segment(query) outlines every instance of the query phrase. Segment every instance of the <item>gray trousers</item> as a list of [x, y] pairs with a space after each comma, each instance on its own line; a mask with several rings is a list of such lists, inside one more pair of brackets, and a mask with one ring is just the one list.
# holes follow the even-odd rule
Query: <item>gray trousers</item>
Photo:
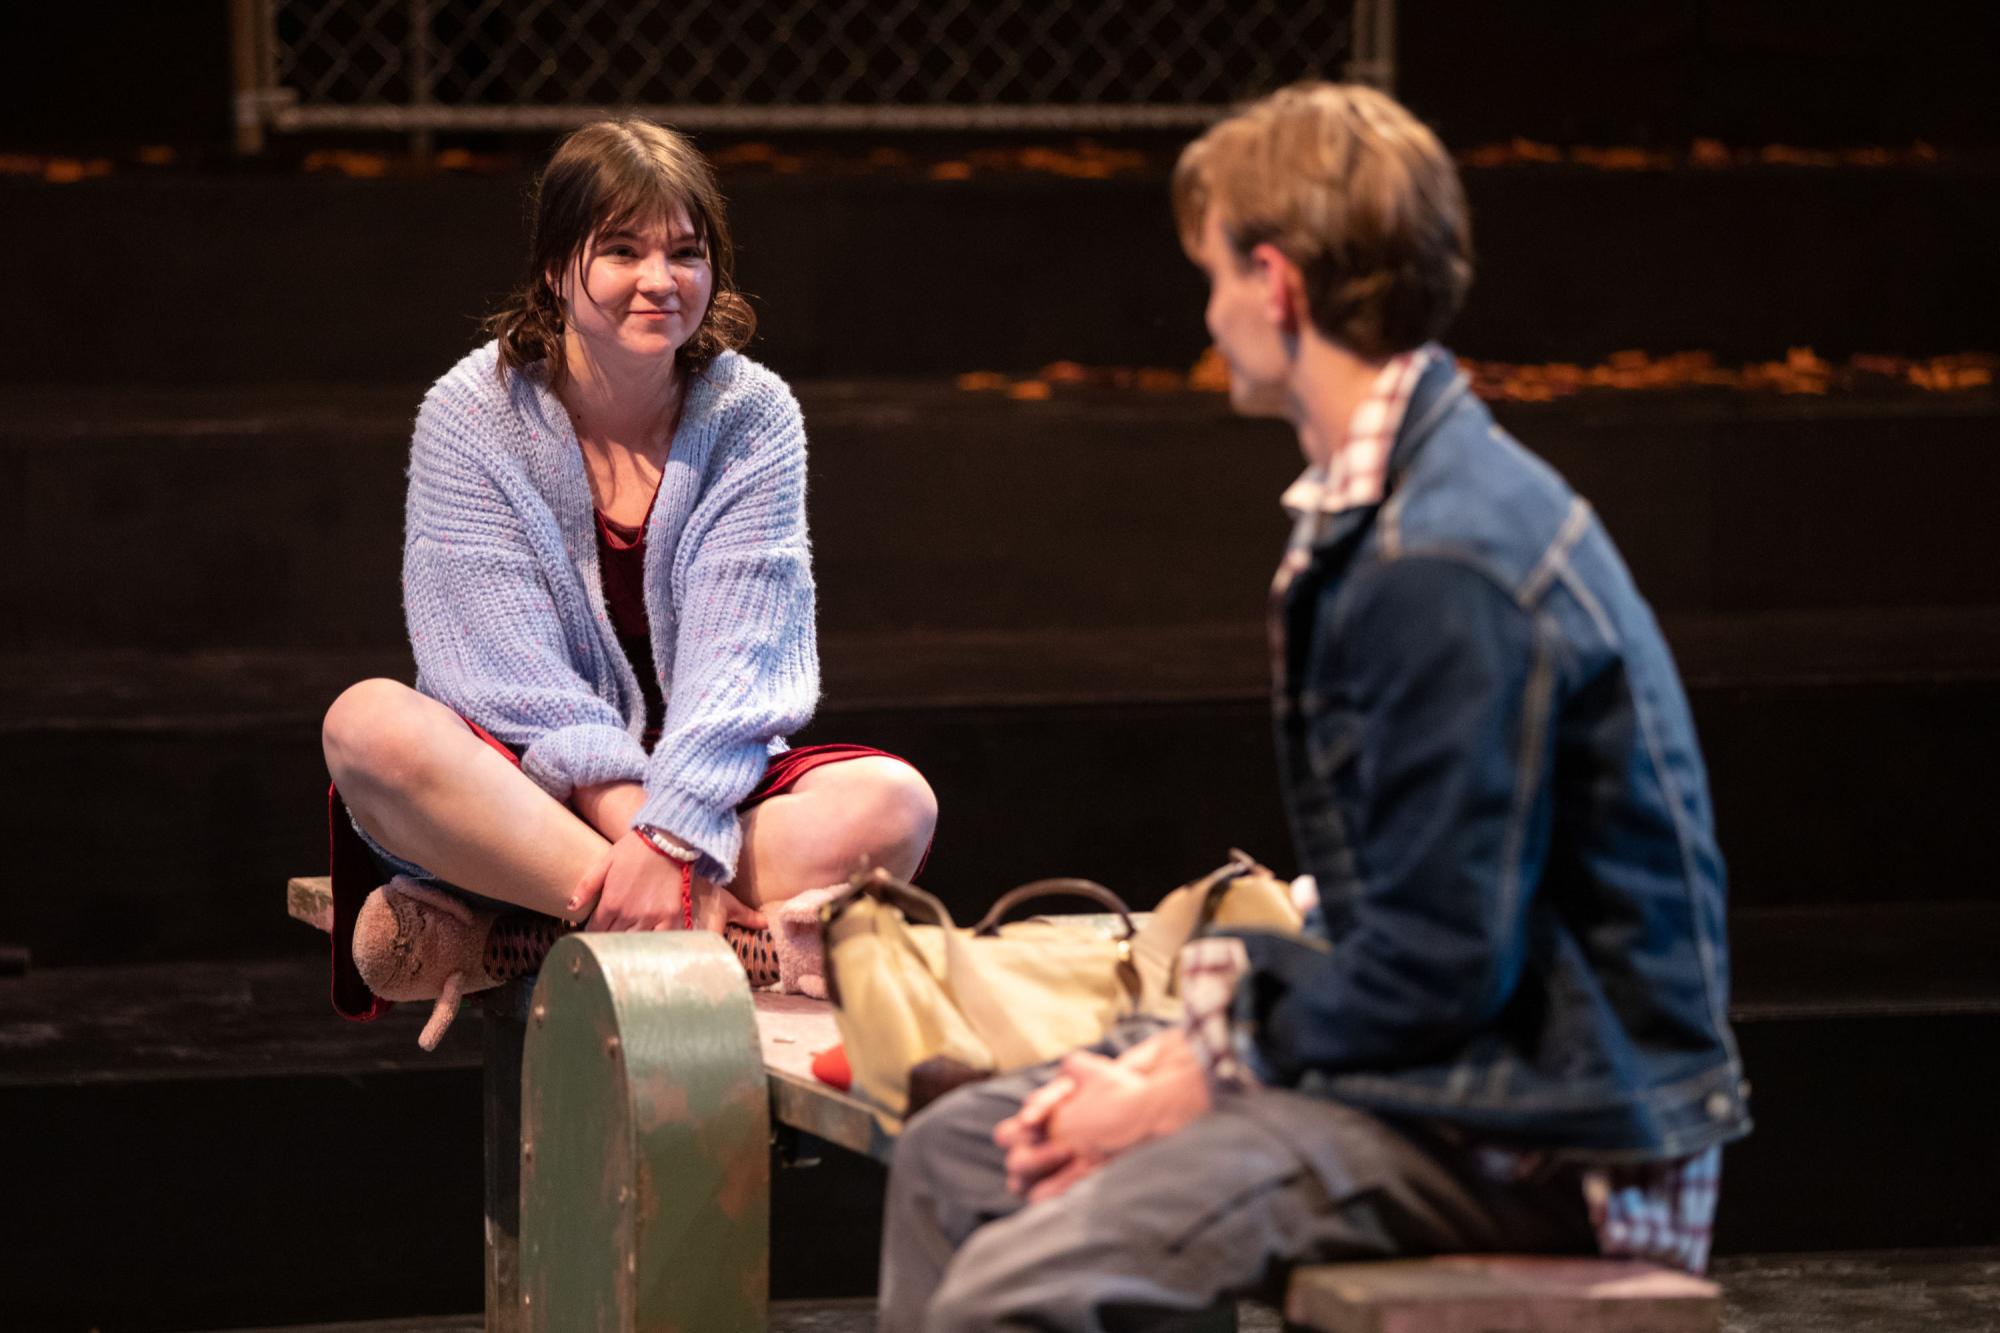
[[897, 1143], [889, 1181], [879, 1300], [881, 1333], [944, 1333], [996, 1329], [1106, 1331], [1169, 1328], [1221, 1301], [1248, 1294], [1277, 1299], [1292, 1264], [1454, 1252], [1591, 1253], [1596, 1245], [1575, 1169], [1557, 1167], [1526, 1179], [1502, 1178], [1480, 1157], [1416, 1126], [1395, 1125], [1335, 1103], [1269, 1088], [1226, 1096], [1214, 1110], [1176, 1134], [1132, 1148], [1055, 1199], [1028, 1207], [1005, 1189], [1003, 1154], [992, 1142], [992, 1129], [1054, 1072], [1051, 1066], [960, 1089], [914, 1117]]

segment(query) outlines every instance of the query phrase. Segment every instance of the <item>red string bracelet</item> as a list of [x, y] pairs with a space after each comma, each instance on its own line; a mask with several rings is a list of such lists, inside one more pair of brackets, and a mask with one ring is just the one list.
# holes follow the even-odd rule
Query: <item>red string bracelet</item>
[[679, 849], [656, 835], [652, 829], [641, 827], [639, 831], [643, 842], [657, 854], [675, 863], [679, 872], [681, 885], [682, 928], [689, 931], [693, 928], [692, 877], [695, 854], [691, 849]]

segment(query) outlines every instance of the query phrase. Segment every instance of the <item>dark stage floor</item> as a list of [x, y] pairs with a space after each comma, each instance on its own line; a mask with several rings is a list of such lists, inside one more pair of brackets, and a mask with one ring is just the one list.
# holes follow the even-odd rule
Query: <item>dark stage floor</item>
[[[1722, 1333], [1993, 1333], [2000, 1328], [2000, 1249], [1791, 1256], [1745, 1256], [1718, 1262], [1714, 1275], [1726, 1290]], [[771, 1333], [866, 1333], [873, 1328], [874, 1303], [864, 1300], [778, 1303], [772, 1310]], [[477, 1333], [484, 1325], [477, 1315], [456, 1318], [293, 1327], [287, 1333]], [[1282, 1323], [1271, 1309], [1245, 1306], [1239, 1318], [1240, 1333], [1276, 1333]]]

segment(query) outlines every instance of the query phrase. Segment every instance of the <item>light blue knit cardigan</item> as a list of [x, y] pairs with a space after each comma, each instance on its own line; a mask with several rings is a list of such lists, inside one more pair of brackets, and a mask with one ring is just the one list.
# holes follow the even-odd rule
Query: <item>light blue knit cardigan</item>
[[737, 352], [724, 352], [691, 384], [647, 527], [644, 581], [655, 663], [666, 702], [662, 736], [649, 757], [641, 744], [645, 708], [633, 667], [619, 646], [603, 597], [592, 497], [568, 413], [535, 373], [496, 375], [496, 347], [490, 343], [468, 355], [432, 387], [417, 418], [410, 465], [403, 575], [406, 621], [418, 669], [417, 688], [523, 750], [523, 772], [560, 801], [581, 785], [640, 780], [648, 796], [634, 821], [663, 828], [703, 854], [700, 871], [724, 883], [733, 877], [742, 839], [735, 806], [753, 789], [784, 736], [810, 720], [819, 691], [814, 589], [805, 516], [806, 442], [797, 403], [781, 378]]

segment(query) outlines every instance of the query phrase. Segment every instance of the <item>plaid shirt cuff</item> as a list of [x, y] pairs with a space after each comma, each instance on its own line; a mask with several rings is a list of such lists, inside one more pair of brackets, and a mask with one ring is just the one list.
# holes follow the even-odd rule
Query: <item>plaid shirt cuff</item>
[[1232, 937], [1211, 937], [1193, 941], [1182, 949], [1178, 964], [1179, 989], [1184, 1006], [1183, 1028], [1188, 1042], [1208, 1076], [1212, 1087], [1220, 1091], [1239, 1091], [1258, 1083], [1252, 1063], [1246, 1057], [1246, 1044], [1231, 1011], [1237, 986], [1250, 967], [1243, 940]]

